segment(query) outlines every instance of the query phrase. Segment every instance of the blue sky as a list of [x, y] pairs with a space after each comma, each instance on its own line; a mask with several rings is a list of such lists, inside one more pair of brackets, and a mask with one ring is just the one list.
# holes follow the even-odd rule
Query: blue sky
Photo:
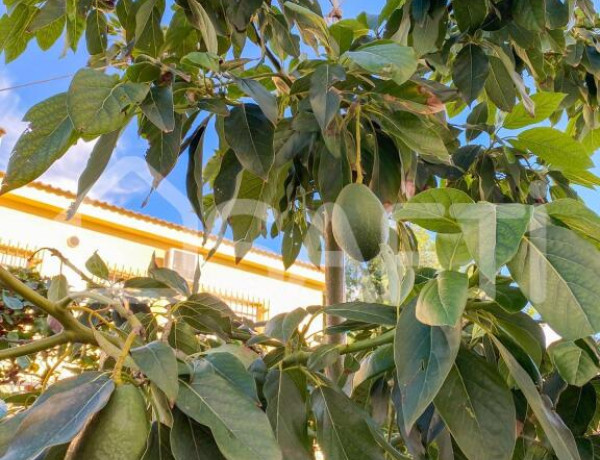
[[[136, 127], [132, 125], [123, 135], [106, 174], [92, 191], [91, 196], [174, 222], [192, 226], [199, 225], [185, 199], [184, 185], [187, 162], [183, 157], [169, 177], [153, 195], [146, 207], [142, 210], [141, 205], [149, 189], [151, 178], [143, 159], [147, 144], [137, 136]], [[78, 53], [67, 52], [63, 57], [63, 43], [61, 39], [51, 50], [42, 53], [33, 42], [22, 56], [9, 64], [0, 64], [0, 126], [8, 132], [0, 144], [0, 169], [5, 169], [12, 146], [26, 125], [20, 121], [26, 110], [34, 104], [68, 88], [70, 77], [7, 91], [1, 89], [34, 81], [49, 79], [71, 74], [86, 65], [87, 55], [82, 39]], [[75, 190], [78, 176], [84, 168], [93, 144], [80, 143], [73, 148], [42, 177], [44, 181], [65, 189]], [[342, 4], [345, 17], [354, 17], [362, 11], [377, 13], [385, 2], [384, 0], [345, 0]], [[600, 202], [597, 191], [583, 190], [582, 195], [591, 206], [600, 212]], [[205, 151], [208, 156], [216, 146], [216, 136], [207, 134]], [[278, 250], [280, 242], [270, 241], [259, 241], [259, 245]], [[330, 7], [328, 0], [321, 0], [324, 11], [329, 11]], [[0, 6], [0, 14], [4, 14], [4, 6]], [[595, 173], [600, 175], [600, 168], [596, 168]]]

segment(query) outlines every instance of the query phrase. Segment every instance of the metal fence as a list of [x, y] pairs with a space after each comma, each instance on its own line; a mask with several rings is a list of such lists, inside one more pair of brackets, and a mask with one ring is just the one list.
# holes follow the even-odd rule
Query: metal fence
[[36, 248], [33, 248], [26, 245], [20, 245], [19, 243], [8, 240], [4, 240], [0, 238], [0, 264], [7, 267], [16, 268], [34, 268], [40, 271], [43, 259], [41, 255], [36, 252]]

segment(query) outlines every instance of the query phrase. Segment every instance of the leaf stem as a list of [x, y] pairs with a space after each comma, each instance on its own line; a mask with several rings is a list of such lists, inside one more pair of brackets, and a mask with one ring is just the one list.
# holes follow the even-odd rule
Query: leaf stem
[[123, 383], [122, 376], [122, 370], [126, 359], [129, 353], [134, 341], [138, 334], [138, 331], [134, 330], [130, 332], [125, 342], [121, 353], [119, 357], [116, 362], [113, 372], [112, 377], [116, 385], [120, 385]]

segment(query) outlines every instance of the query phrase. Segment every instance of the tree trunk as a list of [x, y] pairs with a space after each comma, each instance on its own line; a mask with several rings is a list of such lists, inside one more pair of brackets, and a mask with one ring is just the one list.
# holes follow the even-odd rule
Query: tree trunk
[[[325, 245], [325, 305], [331, 305], [345, 302], [345, 277], [344, 254], [333, 237], [330, 215], [327, 211], [326, 216]], [[326, 371], [327, 376], [335, 383], [343, 371], [343, 364], [340, 357], [337, 362], [330, 366]], [[345, 343], [345, 336], [341, 334], [326, 335], [326, 342], [329, 344], [341, 344]], [[335, 316], [326, 315], [325, 320], [327, 328], [342, 323], [342, 318]]]

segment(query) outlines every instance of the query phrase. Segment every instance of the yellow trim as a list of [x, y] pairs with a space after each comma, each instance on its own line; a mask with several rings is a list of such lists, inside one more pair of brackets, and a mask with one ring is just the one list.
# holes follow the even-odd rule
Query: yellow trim
[[[78, 214], [72, 221], [63, 221], [63, 223], [114, 236], [163, 250], [174, 249], [194, 250], [198, 253], [206, 256], [210, 252], [207, 248], [197, 245], [191, 248], [186, 244], [174, 239], [126, 226], [110, 221], [82, 214]], [[324, 283], [279, 269], [254, 262], [245, 259], [236, 264], [235, 257], [217, 252], [212, 256], [211, 260], [222, 264], [265, 276], [321, 290], [324, 290]], [[56, 220], [64, 215], [64, 210], [56, 206], [14, 194], [0, 196], [0, 205], [8, 208], [49, 219]], [[45, 186], [41, 184], [33, 184], [40, 188]], [[61, 191], [64, 196], [69, 193]]]

